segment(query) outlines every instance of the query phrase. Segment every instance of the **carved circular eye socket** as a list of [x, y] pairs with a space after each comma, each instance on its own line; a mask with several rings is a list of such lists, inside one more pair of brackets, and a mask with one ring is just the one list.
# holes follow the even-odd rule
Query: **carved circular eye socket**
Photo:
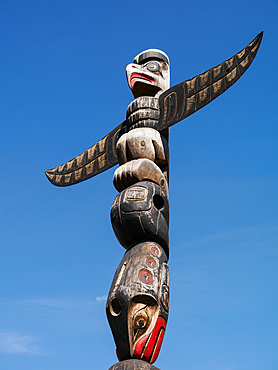
[[156, 72], [160, 71], [160, 64], [157, 62], [149, 62], [147, 65], [147, 69], [152, 72]]
[[121, 302], [116, 298], [114, 298], [110, 304], [110, 311], [113, 316], [118, 316], [121, 312]]
[[140, 312], [135, 316], [134, 321], [134, 326], [138, 329], [142, 330], [146, 328], [148, 324], [149, 319], [147, 314], [144, 312]]

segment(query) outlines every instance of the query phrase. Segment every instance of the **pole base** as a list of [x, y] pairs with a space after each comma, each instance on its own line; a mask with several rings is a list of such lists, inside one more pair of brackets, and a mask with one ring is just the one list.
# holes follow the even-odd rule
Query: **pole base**
[[119, 362], [116, 364], [110, 367], [109, 370], [159, 370], [158, 368], [144, 361], [135, 359], [129, 359], [131, 360], [127, 360]]

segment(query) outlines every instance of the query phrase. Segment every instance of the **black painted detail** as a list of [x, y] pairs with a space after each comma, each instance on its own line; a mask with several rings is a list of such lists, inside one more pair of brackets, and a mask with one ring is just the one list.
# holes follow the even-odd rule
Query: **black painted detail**
[[144, 102], [148, 105], [152, 98], [153, 105], [149, 108], [158, 110], [160, 115], [158, 120], [150, 118], [137, 121], [135, 123], [125, 121], [119, 125], [106, 136], [106, 141], [104, 146], [99, 144], [104, 140], [101, 140], [80, 155], [58, 167], [49, 170], [45, 172], [47, 177], [51, 183], [57, 186], [67, 186], [75, 184], [88, 179], [112, 167], [118, 163], [116, 153], [116, 144], [119, 137], [124, 133], [131, 129], [139, 127], [151, 127], [156, 129], [161, 132], [166, 137], [168, 128], [189, 116], [206, 105], [219, 96], [235, 83], [249, 67], [257, 54], [263, 35], [262, 31], [250, 44], [232, 57], [220, 64], [208, 70], [165, 91], [159, 96], [158, 107], [154, 97], [141, 97], [134, 100], [129, 106], [127, 112], [128, 116], [136, 110], [141, 108], [140, 103], [144, 109]]
[[148, 50], [150, 51], [143, 52], [139, 54], [135, 59], [134, 57], [134, 63], [139, 64], [141, 64], [149, 60], [161, 60], [168, 64], [169, 64], [169, 60], [166, 56], [166, 55], [162, 53], [157, 50]]
[[192, 78], [174, 86], [161, 94], [159, 98], [160, 112], [160, 119], [159, 124], [155, 128], [160, 131], [173, 125], [184, 119], [209, 103], [224, 92], [238, 80], [249, 67], [257, 53], [264, 33], [262, 31], [250, 44], [232, 57], [218, 65]]
[[120, 361], [131, 359], [134, 354], [134, 349], [139, 340], [147, 335], [150, 335], [155, 325], [157, 318], [162, 317], [167, 324], [169, 304], [169, 273], [167, 257], [162, 247], [156, 243], [150, 241], [137, 244], [125, 253], [115, 273], [108, 296], [106, 304], [106, 311], [107, 317], [114, 339]]
[[162, 246], [168, 257], [169, 253], [169, 239], [168, 235], [169, 217], [169, 205], [166, 193], [159, 185], [149, 181], [143, 181], [135, 184], [122, 191], [115, 199], [111, 208], [111, 221], [113, 229], [118, 240], [123, 247], [127, 249], [135, 243], [146, 241], [152, 241], [156, 242]]

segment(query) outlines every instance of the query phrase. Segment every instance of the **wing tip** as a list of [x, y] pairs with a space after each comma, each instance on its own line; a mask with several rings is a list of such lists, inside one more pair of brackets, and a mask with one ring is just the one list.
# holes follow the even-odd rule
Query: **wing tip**
[[261, 43], [263, 37], [264, 31], [261, 31], [257, 36], [258, 42]]
[[264, 31], [261, 31], [254, 39], [252, 42], [253, 42], [253, 43], [258, 45], [258, 49], [260, 45], [263, 37]]
[[52, 184], [59, 187], [63, 186], [67, 186], [65, 185], [61, 182], [62, 181], [58, 182], [56, 177], [54, 173], [49, 172], [53, 170], [48, 170], [44, 172], [46, 173], [45, 174], [47, 178], [50, 182]]
[[50, 171], [52, 170], [48, 170], [44, 172], [46, 173], [45, 174], [48, 180], [53, 184], [54, 184], [53, 180], [54, 182], [54, 176]]

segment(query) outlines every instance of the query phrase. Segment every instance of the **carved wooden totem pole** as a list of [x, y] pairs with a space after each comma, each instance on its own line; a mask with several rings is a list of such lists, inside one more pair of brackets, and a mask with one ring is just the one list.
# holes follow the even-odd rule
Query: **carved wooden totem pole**
[[112, 366], [109, 370], [145, 370], [158, 369], [152, 365], [158, 357], [166, 327], [169, 308], [169, 274], [168, 270], [169, 242], [168, 234], [169, 220], [168, 185], [169, 156], [168, 143], [169, 127], [189, 116], [219, 96], [238, 80], [251, 64], [258, 50], [262, 37], [261, 32], [247, 47], [219, 65], [191, 79], [170, 88], [170, 72], [168, 56], [160, 50], [150, 49], [138, 54], [126, 68], [127, 80], [135, 99], [129, 104], [126, 114], [126, 120], [93, 146], [72, 160], [56, 168], [46, 171], [46, 175], [52, 184], [59, 186], [69, 186], [88, 179], [119, 163], [113, 177], [113, 182], [118, 194], [111, 207], [111, 223], [119, 243], [127, 250], [116, 271], [109, 293], [106, 306], [107, 317], [114, 337], [119, 363]]

